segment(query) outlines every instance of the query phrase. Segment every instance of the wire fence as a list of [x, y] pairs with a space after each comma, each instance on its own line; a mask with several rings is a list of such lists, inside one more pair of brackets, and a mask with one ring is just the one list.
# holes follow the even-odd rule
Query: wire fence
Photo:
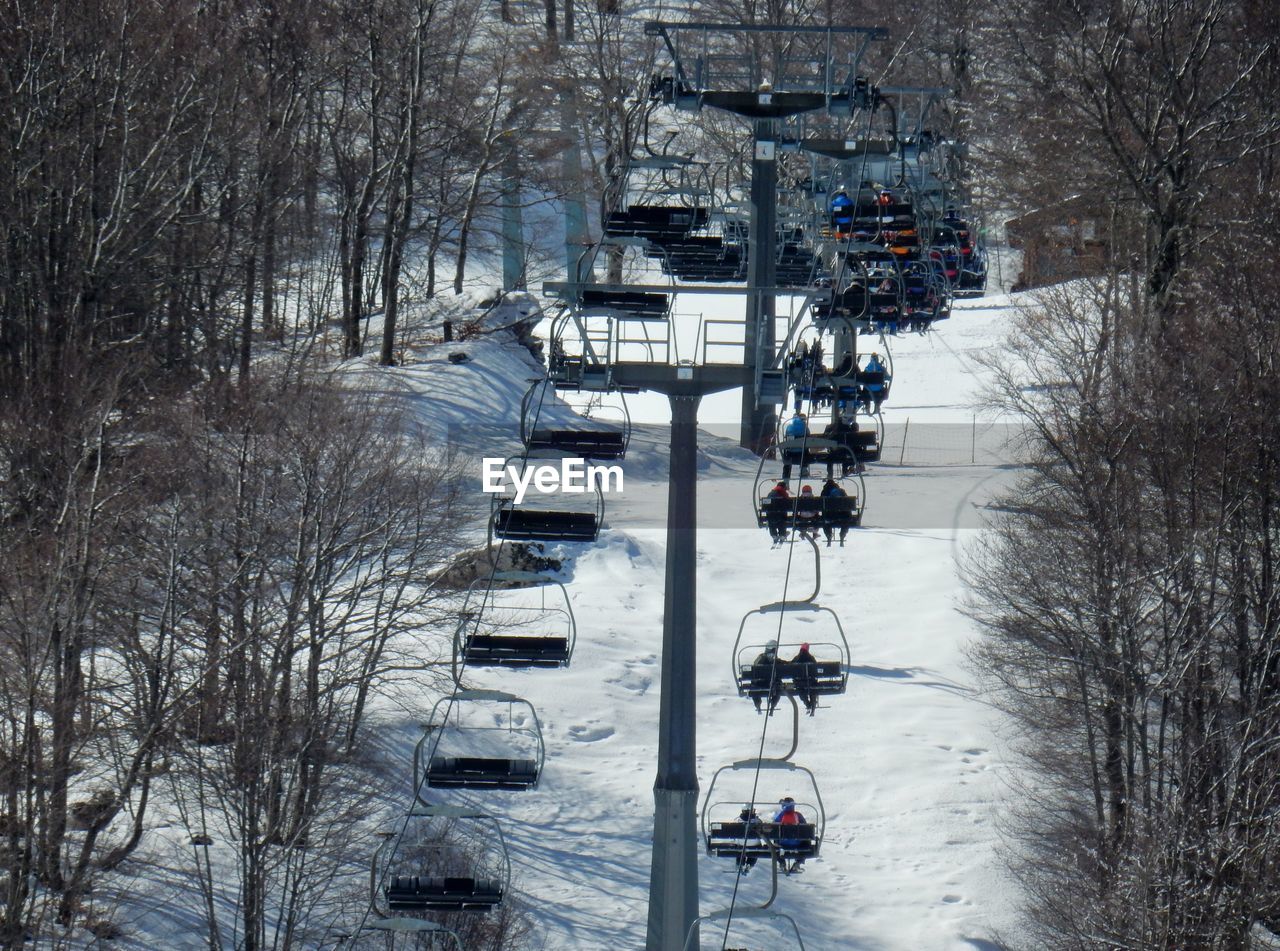
[[880, 465], [924, 467], [941, 466], [1010, 465], [1019, 463], [1025, 427], [979, 419], [975, 416], [968, 422], [928, 422], [907, 417], [904, 422], [885, 425], [881, 447]]

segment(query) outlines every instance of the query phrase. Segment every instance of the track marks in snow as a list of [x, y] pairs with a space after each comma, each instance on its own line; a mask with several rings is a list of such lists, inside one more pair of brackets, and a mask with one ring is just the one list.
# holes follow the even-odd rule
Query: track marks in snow
[[615, 735], [615, 730], [610, 726], [596, 725], [574, 725], [569, 727], [567, 732], [570, 738], [576, 741], [584, 743], [593, 743], [607, 739]]
[[615, 684], [639, 695], [644, 695], [652, 685], [656, 675], [657, 657], [652, 654], [623, 662], [624, 671], [620, 674], [606, 679], [606, 683]]

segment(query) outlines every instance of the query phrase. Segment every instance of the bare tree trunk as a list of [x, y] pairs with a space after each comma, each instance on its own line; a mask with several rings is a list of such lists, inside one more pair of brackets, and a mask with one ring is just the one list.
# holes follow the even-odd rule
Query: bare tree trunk
[[381, 365], [388, 366], [394, 363], [394, 343], [399, 311], [399, 284], [404, 254], [414, 209], [420, 116], [426, 62], [424, 51], [429, 25], [436, 7], [432, 4], [425, 8], [418, 6], [411, 71], [407, 92], [407, 118], [402, 136], [402, 153], [399, 158], [399, 184], [392, 190], [397, 199], [389, 204], [386, 244], [387, 248], [383, 278], [384, 324], [380, 357]]
[[496, 133], [498, 118], [504, 95], [505, 70], [500, 72], [495, 79], [495, 92], [489, 108], [483, 139], [483, 150], [471, 179], [464, 212], [459, 227], [459, 249], [453, 284], [455, 294], [462, 293], [468, 249], [469, 234], [478, 207], [481, 185], [491, 168], [497, 142]]

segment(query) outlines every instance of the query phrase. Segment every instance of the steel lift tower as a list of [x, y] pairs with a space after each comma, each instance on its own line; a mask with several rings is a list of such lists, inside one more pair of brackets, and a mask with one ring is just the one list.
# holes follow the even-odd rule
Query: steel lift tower
[[667, 103], [681, 110], [720, 109], [752, 122], [753, 146], [751, 167], [748, 277], [746, 318], [747, 364], [756, 385], [743, 389], [739, 444], [758, 454], [764, 450], [773, 432], [774, 408], [785, 396], [781, 375], [769, 371], [775, 366], [775, 264], [777, 256], [777, 166], [779, 122], [790, 117], [820, 111], [835, 116], [850, 116], [858, 109], [873, 106], [870, 85], [858, 75], [858, 65], [870, 42], [889, 36], [884, 28], [750, 25], [719, 23], [646, 23], [645, 34], [661, 38], [672, 60], [672, 73], [655, 80], [655, 89]]

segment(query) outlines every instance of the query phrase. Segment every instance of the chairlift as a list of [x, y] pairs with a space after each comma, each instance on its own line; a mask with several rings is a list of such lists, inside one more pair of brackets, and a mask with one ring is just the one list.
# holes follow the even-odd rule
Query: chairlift
[[743, 246], [727, 242], [722, 234], [690, 235], [678, 242], [670, 242], [662, 247], [650, 251], [649, 256], [657, 259], [664, 273], [680, 280], [690, 282], [731, 282], [745, 279], [746, 254]]
[[977, 231], [969, 221], [959, 217], [953, 213], [944, 219], [952, 228], [956, 235], [960, 253], [958, 278], [954, 289], [957, 297], [979, 297], [985, 293], [988, 267], [987, 255]]
[[[461, 951], [464, 946], [457, 932], [436, 922], [423, 918], [392, 917], [388, 918], [372, 918], [365, 922], [360, 931], [380, 934], [384, 937], [377, 942], [384, 951], [400, 947], [405, 951], [435, 951], [439, 949], [451, 949]], [[357, 934], [350, 943], [339, 943], [338, 948], [356, 951], [366, 945]], [[403, 941], [397, 942], [397, 936], [402, 937]]]
[[895, 334], [902, 316], [904, 288], [901, 274], [896, 262], [891, 265], [881, 265], [868, 268], [866, 272], [867, 316], [871, 328], [879, 332], [886, 330]]
[[[499, 571], [490, 578], [477, 579], [468, 588], [454, 636], [454, 672], [456, 681], [462, 667], [550, 668], [568, 667], [576, 641], [576, 623], [568, 590], [562, 582], [543, 574], [525, 571]], [[538, 592], [538, 603], [521, 604], [506, 596], [513, 588], [522, 593]]]
[[[694, 167], [690, 158], [658, 155], [649, 150], [649, 155], [627, 163], [622, 184], [616, 195], [616, 199], [623, 199], [623, 207], [605, 211], [602, 222], [602, 232], [607, 237], [639, 237], [654, 245], [662, 246], [682, 238], [707, 226], [710, 210], [706, 200], [711, 191], [691, 180], [691, 171], [701, 176], [702, 170]], [[635, 182], [631, 176], [638, 171], [643, 181]]]
[[[708, 788], [700, 817], [700, 828], [707, 854], [722, 858], [732, 858], [740, 862], [773, 857], [798, 864], [819, 856], [825, 832], [825, 812], [814, 774], [807, 768], [783, 759], [754, 758], [735, 762], [718, 768]], [[772, 816], [784, 797], [793, 801], [794, 811], [804, 816], [802, 822], [788, 824], [773, 821]], [[740, 784], [725, 781], [735, 774], [745, 774]], [[808, 787], [802, 795], [797, 795], [800, 783]], [[734, 786], [726, 792], [724, 785]]]
[[[494, 540], [561, 542], [593, 542], [597, 539], [604, 515], [603, 493], [598, 477], [586, 479], [593, 472], [590, 466], [581, 471], [587, 483], [572, 494], [561, 492], [546, 494], [536, 491], [536, 484], [532, 483], [518, 506], [513, 495], [498, 493], [492, 494], [488, 541], [491, 553]], [[530, 465], [549, 460], [569, 460], [572, 467], [572, 457], [561, 451], [531, 450], [523, 456], [505, 460], [504, 479], [509, 479], [509, 467], [515, 466], [523, 479]], [[569, 506], [567, 500], [575, 500], [576, 504]]]
[[[766, 463], [772, 462], [767, 453], [760, 459], [753, 497], [758, 526], [776, 533], [783, 529], [796, 530], [812, 534], [824, 528], [836, 529], [861, 526], [866, 499], [866, 482], [852, 457], [849, 445], [830, 439], [811, 437], [783, 440], [773, 447], [782, 461], [782, 472], [765, 474]], [[796, 494], [785, 498], [771, 498], [770, 493], [782, 482], [791, 490], [791, 469], [800, 469], [800, 480], [817, 477], [803, 475], [815, 463], [833, 468], [831, 478], [845, 492], [843, 496], [814, 496], [811, 504], [800, 505]]]
[[[879, 407], [889, 398], [893, 377], [892, 350], [883, 342], [881, 347], [873, 352], [883, 368], [878, 370], [868, 369], [870, 357], [867, 363], [859, 366], [854, 375], [854, 380], [856, 385], [855, 400], [868, 414], [879, 416]], [[883, 359], [880, 356], [880, 350], [884, 351]]]
[[[828, 308], [815, 308], [815, 316], [821, 318], [844, 318], [861, 333], [868, 333], [874, 325], [897, 321], [901, 309], [902, 290], [898, 261], [889, 250], [877, 246], [875, 251], [850, 251], [845, 254], [848, 278], [844, 288], [834, 295]], [[823, 330], [830, 329], [825, 323], [818, 326]]]
[[[784, 461], [801, 461], [806, 467], [818, 462], [833, 470], [838, 464], [845, 475], [849, 469], [881, 460], [882, 432], [881, 415], [871, 409], [887, 398], [889, 376], [886, 370], [870, 370], [856, 369], [856, 362], [848, 360], [837, 369], [821, 367], [807, 374], [791, 372], [787, 383], [794, 393], [796, 406], [806, 402], [815, 410], [830, 406], [835, 406], [832, 424], [838, 416], [843, 425], [837, 430], [826, 426], [820, 436], [809, 437], [803, 450], [790, 448]], [[858, 409], [873, 417], [870, 425], [858, 425]], [[822, 450], [817, 440], [835, 441], [835, 450]]]
[[[841, 695], [846, 692], [851, 651], [842, 625], [835, 610], [807, 601], [788, 600], [760, 607], [746, 613], [741, 620], [733, 648], [733, 676], [739, 695], [757, 700], [782, 695], [798, 696], [812, 710], [820, 697]], [[771, 652], [765, 642], [744, 644], [744, 633], [750, 620], [757, 616], [772, 620], [780, 615], [784, 623], [771, 629], [769, 640], [777, 640]], [[796, 661], [790, 658], [799, 652], [802, 644], [808, 644], [814, 661]], [[829, 623], [817, 628], [815, 633], [804, 632], [801, 627], [828, 619]]]
[[[370, 873], [371, 908], [380, 918], [382, 931], [430, 932], [441, 928], [395, 925], [395, 914], [458, 912], [484, 912], [500, 904], [510, 889], [511, 865], [509, 852], [499, 824], [491, 815], [467, 807], [429, 804], [417, 801], [406, 816], [402, 836], [386, 835], [372, 858]], [[411, 918], [398, 921], [419, 922], [423, 919]]]
[[542, 418], [549, 396], [556, 409], [562, 408], [547, 387], [555, 388], [553, 381], [541, 380], [534, 383], [521, 400], [521, 440], [529, 451], [550, 450], [564, 453], [574, 457], [599, 460], [619, 460], [625, 456], [631, 433], [631, 423], [625, 400], [621, 393], [600, 394], [591, 403], [592, 415], [570, 424], [557, 421], [543, 423]]
[[903, 318], [909, 330], [921, 331], [929, 328], [935, 320], [944, 319], [944, 311], [948, 298], [948, 289], [946, 284], [925, 261], [914, 261], [903, 267], [904, 285]]
[[[414, 753], [415, 788], [451, 788], [517, 790], [533, 789], [537, 784], [545, 761], [545, 743], [535, 709], [528, 700], [501, 690], [457, 690], [452, 697], [445, 697], [437, 702]], [[474, 718], [464, 718], [463, 712], [478, 704], [507, 706], [506, 717], [494, 717], [500, 722], [477, 723]], [[527, 708], [527, 714], [517, 718], [516, 707]], [[506, 735], [495, 739], [494, 733]]]
[[665, 293], [629, 290], [608, 285], [601, 285], [594, 287], [587, 286], [580, 289], [578, 296], [578, 306], [583, 313], [600, 313], [639, 319], [664, 320], [669, 319], [673, 295]]
[[982, 297], [985, 293], [988, 276], [988, 262], [985, 248], [975, 247], [972, 254], [963, 261], [958, 282], [954, 290], [955, 296], [963, 298], [971, 298]]
[[[798, 925], [792, 916], [763, 907], [737, 907], [715, 911], [698, 917], [690, 926], [682, 951], [696, 951], [701, 945], [701, 941], [697, 947], [692, 944], [695, 934], [701, 936], [701, 924], [733, 920], [781, 922], [788, 924], [795, 939], [795, 948], [799, 951], [805, 951], [805, 947]], [[730, 948], [722, 941], [715, 946], [724, 951], [780, 951], [779, 946], [771, 941], [769, 944], [753, 948], [746, 946]]]
[[944, 223], [936, 227], [930, 241], [928, 254], [929, 262], [934, 271], [946, 280], [948, 287], [955, 286], [959, 282], [962, 255], [960, 241], [953, 226]]

